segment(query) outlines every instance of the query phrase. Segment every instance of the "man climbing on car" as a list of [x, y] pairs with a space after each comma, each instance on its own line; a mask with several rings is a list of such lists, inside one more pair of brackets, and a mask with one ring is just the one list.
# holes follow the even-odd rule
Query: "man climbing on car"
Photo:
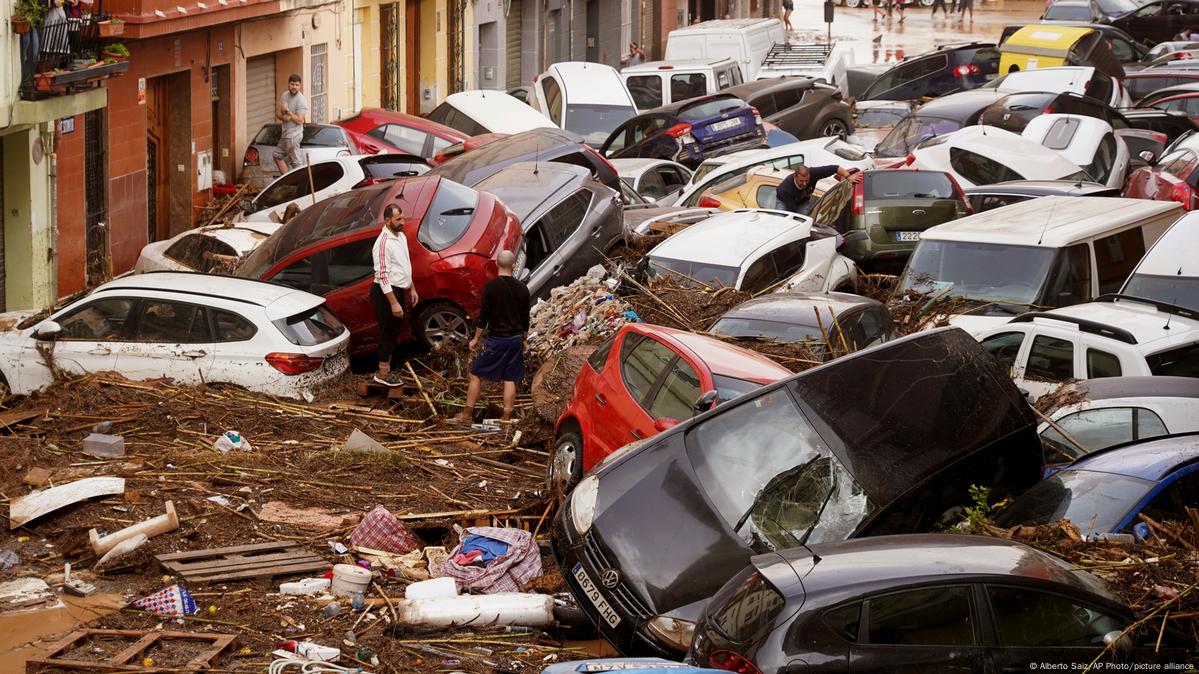
[[812, 194], [816, 183], [823, 178], [835, 175], [856, 184], [863, 179], [863, 174], [855, 169], [847, 169], [837, 165], [815, 166], [810, 167], [802, 165], [796, 167], [792, 175], [781, 182], [776, 189], [776, 197], [780, 209], [806, 216], [813, 204]]

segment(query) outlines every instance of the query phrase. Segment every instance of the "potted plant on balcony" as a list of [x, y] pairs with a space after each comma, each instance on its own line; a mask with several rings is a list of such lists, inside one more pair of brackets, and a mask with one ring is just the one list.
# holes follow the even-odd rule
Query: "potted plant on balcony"
[[18, 0], [14, 7], [14, 13], [10, 19], [13, 32], [17, 34], [27, 34], [34, 26], [40, 25], [47, 10], [47, 3], [36, 0]]
[[118, 18], [112, 18], [98, 23], [101, 38], [102, 37], [114, 37], [123, 35], [124, 29], [124, 22]]
[[103, 60], [108, 63], [128, 60], [130, 54], [127, 48], [121, 43], [114, 43], [104, 47], [102, 52]]

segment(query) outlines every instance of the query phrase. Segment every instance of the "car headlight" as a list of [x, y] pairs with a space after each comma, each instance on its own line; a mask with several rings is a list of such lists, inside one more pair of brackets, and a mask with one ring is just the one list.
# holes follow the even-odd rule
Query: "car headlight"
[[594, 518], [596, 504], [598, 496], [598, 477], [592, 475], [585, 478], [578, 483], [572, 491], [570, 504], [571, 510], [570, 515], [577, 535], [581, 536], [586, 535], [590, 528]]
[[669, 644], [677, 650], [685, 652], [689, 650], [696, 625], [690, 621], [664, 616], [657, 616], [648, 622], [646, 626], [649, 632], [659, 639]]

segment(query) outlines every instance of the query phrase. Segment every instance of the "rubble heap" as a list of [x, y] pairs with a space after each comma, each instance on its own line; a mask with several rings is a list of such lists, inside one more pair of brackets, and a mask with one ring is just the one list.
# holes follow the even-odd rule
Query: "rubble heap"
[[640, 320], [614, 292], [618, 284], [615, 278], [609, 277], [603, 267], [597, 265], [570, 285], [553, 289], [548, 300], [541, 300], [532, 308], [528, 347], [537, 361], [552, 353], [559, 352], [574, 346], [598, 341], [611, 334], [628, 320]]

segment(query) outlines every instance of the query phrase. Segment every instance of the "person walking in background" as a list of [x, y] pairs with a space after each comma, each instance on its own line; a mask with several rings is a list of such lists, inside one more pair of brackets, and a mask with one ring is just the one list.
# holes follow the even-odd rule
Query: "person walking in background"
[[786, 30], [791, 33], [794, 30], [790, 21], [790, 18], [794, 9], [794, 5], [793, 0], [782, 0], [783, 15], [782, 19]]
[[635, 66], [643, 63], [645, 59], [644, 52], [642, 52], [636, 43], [629, 43], [629, 57], [627, 61], [627, 66]]
[[391, 204], [384, 209], [384, 225], [372, 248], [374, 279], [370, 289], [370, 298], [380, 330], [378, 349], [378, 369], [372, 380], [388, 387], [400, 386], [402, 381], [398, 374], [391, 369], [391, 360], [396, 342], [400, 335], [405, 314], [420, 301], [413, 284], [411, 265], [406, 238], [403, 232], [404, 216], [399, 205]]
[[503, 404], [502, 421], [511, 421], [515, 403], [516, 385], [523, 377], [523, 363], [526, 337], [529, 328], [531, 303], [530, 294], [525, 284], [511, 276], [516, 255], [506, 249], [497, 256], [498, 276], [485, 284], [475, 333], [469, 344], [472, 351], [483, 337], [483, 347], [471, 366], [466, 403], [462, 411], [452, 419], [454, 423], [469, 424], [473, 422], [474, 409], [480, 396], [481, 379], [503, 382]]
[[933, 3], [931, 13], [931, 17], [935, 19], [936, 12], [939, 7], [942, 11], [947, 19], [949, 15], [945, 0], [933, 0]]
[[899, 19], [898, 23], [903, 23], [905, 16], [905, 10], [903, 0], [887, 0], [888, 4], [887, 9], [887, 14], [888, 18], [891, 18], [892, 10], [898, 11]]
[[970, 12], [970, 23], [973, 23], [973, 8], [974, 0], [957, 0], [960, 10], [959, 22], [964, 21], [967, 10]]
[[300, 91], [302, 80], [298, 74], [291, 74], [288, 79], [288, 89], [281, 95], [276, 117], [282, 124], [280, 140], [273, 156], [280, 173], [284, 173], [301, 165], [299, 153], [303, 135], [303, 127], [309, 107], [307, 99]]
[[871, 0], [872, 12], [873, 10], [872, 21], [877, 22], [881, 13], [885, 15], [883, 4], [889, 0]]

